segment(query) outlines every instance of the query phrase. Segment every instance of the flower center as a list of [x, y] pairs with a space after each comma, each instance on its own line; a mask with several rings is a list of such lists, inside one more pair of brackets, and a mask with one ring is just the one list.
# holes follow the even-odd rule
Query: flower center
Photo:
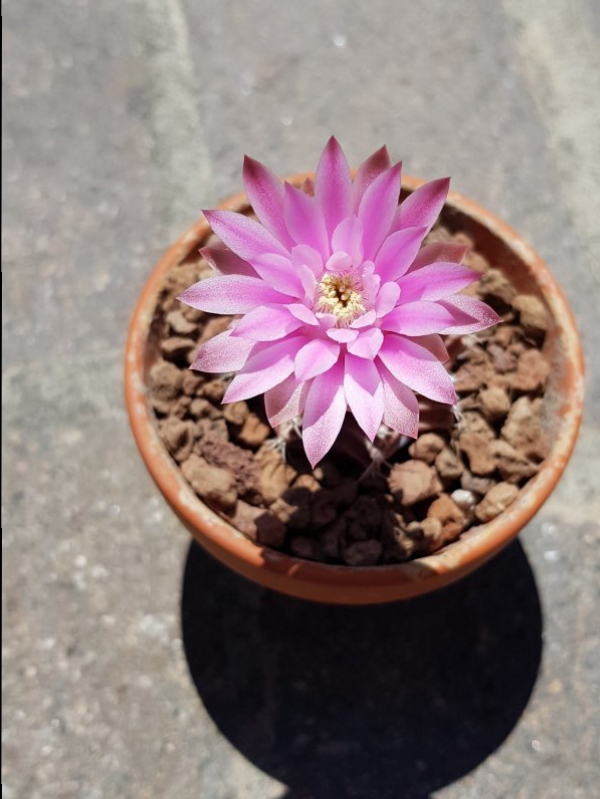
[[330, 313], [336, 316], [340, 325], [348, 325], [365, 311], [362, 282], [356, 275], [328, 273], [324, 275], [318, 286], [318, 296], [316, 310], [325, 313]]

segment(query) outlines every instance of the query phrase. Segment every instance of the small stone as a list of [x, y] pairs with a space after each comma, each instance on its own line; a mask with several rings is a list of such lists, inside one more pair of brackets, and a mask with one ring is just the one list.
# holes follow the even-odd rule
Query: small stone
[[183, 462], [190, 454], [194, 445], [195, 435], [195, 426], [193, 422], [189, 421], [182, 421], [175, 417], [169, 417], [160, 425], [160, 434], [168, 450], [176, 461], [179, 463]]
[[515, 371], [517, 367], [518, 357], [516, 353], [506, 350], [495, 344], [490, 344], [487, 351], [491, 359], [493, 369], [501, 374]]
[[550, 448], [548, 436], [542, 428], [541, 415], [543, 408], [543, 402], [542, 398], [531, 399], [527, 396], [522, 396], [513, 403], [506, 422], [501, 431], [501, 437], [507, 441], [523, 456], [540, 462], [548, 455]]
[[548, 363], [540, 351], [536, 349], [530, 349], [524, 351], [520, 356], [518, 361], [516, 374], [513, 379], [512, 387], [518, 391], [529, 392], [537, 392], [544, 386], [550, 370]]
[[496, 385], [482, 390], [479, 394], [479, 403], [482, 413], [488, 420], [495, 421], [505, 417], [508, 413], [510, 409], [510, 400], [506, 391]]
[[199, 456], [193, 454], [182, 464], [182, 473], [201, 499], [205, 501], [209, 506], [226, 514], [232, 514], [236, 509], [237, 494], [234, 476], [227, 470], [211, 465]]
[[518, 495], [519, 491], [518, 486], [505, 482], [501, 482], [494, 486], [486, 495], [476, 508], [475, 512], [478, 520], [484, 523], [492, 520], [509, 507]]
[[454, 376], [454, 384], [455, 388], [458, 393], [468, 393], [473, 392], [479, 389], [487, 383], [491, 374], [491, 367], [489, 361], [487, 360], [477, 363], [468, 361], [459, 367]]
[[382, 553], [382, 544], [376, 538], [363, 541], [358, 541], [343, 549], [343, 559], [346, 565], [354, 567], [374, 566], [378, 563]]
[[183, 393], [189, 396], [194, 396], [203, 381], [203, 376], [189, 369], [183, 372], [182, 383], [182, 387]]
[[479, 284], [479, 293], [484, 297], [497, 299], [507, 305], [511, 305], [516, 295], [516, 289], [503, 274], [500, 270], [494, 268], [487, 271], [483, 276]]
[[189, 411], [190, 415], [196, 419], [198, 419], [210, 416], [214, 408], [208, 400], [201, 398], [194, 398], [190, 405]]
[[458, 441], [458, 445], [468, 458], [470, 470], [477, 475], [489, 475], [495, 470], [495, 462], [493, 448], [494, 432], [485, 419], [478, 413], [470, 412], [464, 414], [461, 420]]
[[227, 388], [226, 382], [220, 379], [213, 379], [202, 386], [202, 395], [215, 404], [220, 404]]
[[320, 547], [318, 541], [307, 536], [295, 536], [290, 543], [290, 547], [292, 554], [296, 557], [307, 560], [318, 560]]
[[231, 403], [224, 406], [223, 417], [229, 422], [234, 425], [239, 426], [243, 425], [247, 418], [250, 412], [247, 403], [244, 401], [240, 401]]
[[474, 517], [475, 508], [479, 501], [479, 497], [474, 492], [463, 489], [456, 489], [450, 496], [455, 503], [463, 512], [468, 522], [472, 521]]
[[422, 461], [413, 460], [394, 465], [388, 478], [388, 484], [391, 493], [398, 502], [407, 507], [434, 496], [440, 492], [441, 486], [434, 469]]
[[174, 337], [169, 337], [161, 342], [161, 351], [166, 359], [172, 361], [178, 361], [185, 360], [189, 354], [195, 351], [197, 345], [195, 340], [190, 338]]
[[174, 364], [161, 360], [152, 366], [150, 370], [148, 379], [153, 398], [162, 402], [167, 402], [176, 398], [181, 391], [183, 379], [182, 372]]
[[186, 416], [188, 412], [192, 402], [192, 398], [184, 395], [179, 397], [176, 401], [171, 407], [170, 415], [175, 418], [182, 419]]
[[235, 516], [231, 519], [234, 526], [254, 541], [266, 546], [277, 548], [282, 546], [285, 540], [286, 532], [286, 526], [269, 511], [251, 505], [241, 500], [238, 500]]
[[435, 466], [440, 477], [447, 482], [453, 482], [459, 479], [464, 470], [464, 466], [461, 460], [457, 455], [450, 447], [446, 446], [438, 455], [435, 460]]
[[533, 295], [520, 295], [512, 302], [513, 306], [520, 314], [520, 321], [525, 330], [532, 333], [543, 333], [549, 329], [550, 321], [549, 315], [543, 302]]
[[339, 519], [321, 533], [320, 540], [322, 551], [329, 560], [334, 561], [340, 560], [346, 527], [345, 519]]
[[249, 413], [246, 418], [241, 430], [237, 432], [236, 437], [239, 442], [253, 449], [260, 447], [264, 443], [271, 433], [271, 428], [267, 425], [254, 413]]
[[167, 314], [166, 321], [173, 332], [177, 335], [187, 337], [196, 332], [198, 328], [197, 324], [186, 318], [181, 310], [177, 309]]
[[425, 462], [432, 465], [437, 456], [444, 448], [446, 443], [442, 436], [435, 433], [426, 433], [419, 436], [417, 440], [409, 446], [409, 454], [414, 458]]
[[310, 474], [301, 474], [297, 479], [294, 484], [294, 488], [304, 488], [313, 493], [317, 492], [321, 490], [321, 486], [319, 482]]
[[482, 496], [486, 494], [495, 484], [495, 480], [491, 478], [477, 476], [465, 469], [461, 477], [461, 487], [466, 490], [471, 491]]
[[536, 474], [540, 467], [531, 461], [518, 451], [505, 440], [500, 440], [495, 443], [495, 451], [498, 471], [504, 481], [512, 483], [520, 483]]
[[295, 470], [284, 461], [280, 452], [270, 447], [264, 447], [256, 454], [256, 461], [259, 465], [259, 488], [266, 504], [270, 505], [283, 495], [295, 478], [296, 474]]
[[293, 531], [301, 530], [306, 528], [310, 525], [311, 521], [312, 495], [307, 488], [299, 487], [293, 487], [286, 490], [283, 495], [275, 500], [270, 507], [271, 512]]
[[[206, 425], [207, 429], [198, 445], [201, 454], [208, 463], [225, 469], [233, 475], [236, 481], [238, 494], [243, 500], [260, 504], [263, 500], [259, 487], [259, 467], [253, 454], [229, 441], [227, 428], [224, 418], [213, 422], [203, 418], [197, 426]], [[222, 424], [225, 429], [224, 436], [220, 430], [210, 428]]]
[[451, 497], [447, 494], [443, 494], [430, 505], [427, 514], [428, 518], [438, 519], [442, 526], [442, 536], [445, 543], [458, 537], [464, 528], [467, 520], [463, 511]]
[[196, 327], [205, 317], [205, 313], [199, 310], [186, 305], [182, 305], [181, 310], [182, 315], [189, 321], [195, 323]]

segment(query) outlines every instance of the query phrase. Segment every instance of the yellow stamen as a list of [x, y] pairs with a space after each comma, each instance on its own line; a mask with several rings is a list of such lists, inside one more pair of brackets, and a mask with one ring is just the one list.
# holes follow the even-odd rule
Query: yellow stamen
[[336, 316], [341, 324], [349, 324], [366, 310], [363, 303], [362, 288], [356, 278], [350, 275], [329, 273], [323, 277], [318, 287], [319, 295], [316, 310], [325, 313], [331, 313]]

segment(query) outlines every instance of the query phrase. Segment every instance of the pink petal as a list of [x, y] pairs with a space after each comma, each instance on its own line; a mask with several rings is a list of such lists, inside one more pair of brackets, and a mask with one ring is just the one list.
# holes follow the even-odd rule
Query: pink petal
[[342, 328], [332, 327], [326, 331], [326, 335], [333, 340], [340, 343], [346, 343], [354, 341], [359, 336], [359, 331], [348, 328]]
[[382, 320], [381, 325], [383, 329], [410, 336], [418, 336], [441, 332], [459, 319], [440, 303], [424, 301], [418, 302], [404, 303], [397, 307]]
[[404, 435], [415, 438], [418, 434], [419, 412], [418, 400], [413, 392], [406, 386], [395, 378], [381, 363], [379, 368], [383, 385], [385, 409], [383, 421], [387, 426]]
[[272, 341], [282, 338], [304, 324], [289, 312], [289, 307], [280, 305], [268, 305], [258, 307], [244, 315], [235, 325], [231, 335], [235, 338], [246, 338], [256, 341]]
[[431, 399], [448, 404], [454, 404], [457, 399], [451, 378], [442, 365], [427, 349], [415, 343], [406, 337], [393, 334], [388, 334], [379, 353], [379, 357], [396, 378], [414, 390]]
[[[383, 343], [384, 337], [380, 329], [376, 328], [371, 329], [361, 332], [357, 339], [348, 343], [347, 348], [348, 352], [361, 358], [372, 360], [376, 357]], [[347, 331], [351, 333], [356, 331]]]
[[363, 227], [361, 221], [355, 216], [349, 216], [340, 222], [333, 233], [332, 240], [332, 248], [334, 253], [341, 251], [348, 254], [353, 262], [358, 265], [363, 261]]
[[201, 280], [184, 291], [177, 299], [197, 309], [216, 314], [242, 314], [248, 312], [258, 305], [273, 303], [283, 303], [290, 301], [288, 297], [270, 288], [261, 279], [245, 276], [217, 276]]
[[303, 419], [303, 430], [302, 434], [304, 446], [309, 462], [313, 468], [326, 454], [330, 450], [340, 431], [345, 417], [346, 409], [346, 401], [343, 388], [344, 367], [343, 363], [339, 362], [327, 372], [317, 377], [312, 381], [306, 398]]
[[449, 355], [445, 345], [440, 335], [434, 334], [423, 336], [411, 337], [414, 342], [424, 347], [438, 360], [443, 363], [446, 363], [449, 359]]
[[474, 298], [463, 295], [459, 295], [440, 301], [439, 305], [443, 306], [454, 317], [454, 323], [439, 332], [453, 335], [473, 333], [489, 327], [502, 321], [501, 317], [485, 303]]
[[383, 146], [368, 158], [363, 163], [359, 168], [355, 177], [353, 186], [354, 194], [354, 208], [355, 212], [358, 210], [364, 193], [374, 180], [383, 172], [390, 168], [391, 162], [386, 146]]
[[231, 331], [227, 330], [217, 335], [203, 344], [198, 352], [194, 361], [190, 368], [199, 371], [223, 373], [237, 371], [243, 367], [250, 353], [255, 345], [254, 341], [235, 339], [231, 338]]
[[373, 309], [360, 316], [356, 319], [350, 324], [350, 328], [354, 329], [358, 329], [363, 328], [369, 326], [373, 324], [376, 318], [376, 313]]
[[465, 255], [468, 250], [467, 246], [451, 242], [435, 242], [426, 245], [419, 251], [408, 271], [414, 271], [432, 263], [441, 262], [461, 263]]
[[315, 177], [315, 197], [323, 213], [328, 233], [331, 235], [341, 221], [351, 213], [352, 195], [352, 185], [349, 167], [343, 152], [337, 140], [332, 136], [329, 140], [320, 158]]
[[287, 378], [293, 371], [295, 354], [304, 341], [304, 337], [299, 336], [274, 343], [264, 343], [256, 344], [252, 354], [248, 359], [244, 367], [231, 382], [223, 399], [224, 403], [239, 401], [263, 394]]
[[283, 256], [279, 254], [269, 253], [252, 259], [252, 265], [260, 277], [264, 280], [265, 284], [287, 295], [298, 298], [304, 298], [305, 292], [300, 276], [293, 266], [289, 256]]
[[397, 283], [393, 282], [388, 282], [382, 286], [377, 296], [374, 309], [376, 313], [377, 317], [381, 317], [389, 313], [396, 305], [400, 297], [401, 290]]
[[384, 242], [375, 259], [375, 270], [381, 277], [382, 281], [394, 281], [403, 276], [408, 270], [418, 253], [425, 233], [425, 228], [408, 228], [392, 234]]
[[319, 321], [313, 312], [306, 306], [300, 303], [287, 305], [289, 312], [304, 323], [310, 325], [315, 326], [319, 326]]
[[253, 267], [230, 250], [224, 246], [203, 247], [199, 252], [211, 266], [220, 273], [224, 275], [243, 275], [256, 277], [257, 274]]
[[292, 250], [292, 263], [295, 268], [299, 269], [303, 266], [308, 267], [313, 273], [318, 280], [323, 273], [324, 269], [323, 258], [315, 249], [307, 245], [297, 245]]
[[373, 362], [347, 354], [345, 360], [344, 391], [349, 408], [361, 428], [372, 442], [381, 424], [384, 411], [384, 399], [383, 388], [379, 372]]
[[401, 203], [396, 213], [392, 226], [393, 231], [411, 227], [425, 227], [427, 233], [431, 229], [444, 205], [449, 188], [450, 178], [444, 178], [427, 183], [417, 189]]
[[403, 302], [412, 302], [422, 300], [433, 301], [443, 299], [461, 290], [481, 277], [478, 273], [458, 264], [438, 262], [409, 273], [398, 281], [401, 288]]
[[295, 359], [295, 376], [300, 381], [305, 381], [325, 372], [330, 369], [338, 360], [340, 349], [339, 344], [331, 340], [318, 338], [310, 341], [303, 346], [298, 352]]
[[363, 236], [364, 256], [366, 260], [374, 257], [388, 234], [398, 205], [401, 179], [401, 165], [397, 164], [379, 175], [366, 190], [360, 204], [358, 211], [358, 216], [363, 225], [364, 232]]
[[289, 250], [293, 243], [285, 224], [283, 214], [283, 201], [284, 191], [282, 182], [269, 170], [259, 162], [245, 155], [243, 170], [243, 179], [247, 195], [254, 212], [267, 230]]
[[230, 249], [244, 260], [249, 261], [254, 257], [271, 252], [286, 255], [287, 250], [266, 228], [256, 221], [236, 212], [221, 210], [204, 211], [205, 216], [215, 233]]
[[301, 415], [310, 383], [299, 383], [294, 376], [290, 375], [283, 382], [266, 392], [264, 396], [266, 414], [270, 424], [275, 427], [291, 420]]
[[291, 236], [297, 244], [307, 244], [314, 249], [326, 260], [329, 255], [329, 242], [324, 219], [320, 208], [314, 199], [286, 182], [284, 192], [284, 216], [286, 224]]
[[336, 251], [328, 258], [325, 271], [330, 272], [346, 272], [352, 265], [352, 257], [344, 251]]

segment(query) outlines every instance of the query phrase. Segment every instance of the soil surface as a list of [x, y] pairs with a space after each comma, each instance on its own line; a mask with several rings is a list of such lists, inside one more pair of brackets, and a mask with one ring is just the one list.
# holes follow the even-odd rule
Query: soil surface
[[199, 344], [227, 328], [233, 317], [217, 317], [183, 306], [175, 297], [211, 269], [202, 259], [182, 264], [166, 279], [153, 322], [153, 340], [160, 354], [149, 373], [150, 399], [163, 443], [198, 496], [254, 541], [301, 558], [354, 566], [396, 563], [430, 554], [458, 538], [473, 526], [492, 520], [514, 501], [523, 485], [536, 474], [551, 445], [542, 423], [544, 389], [550, 366], [541, 350], [549, 324], [548, 312], [539, 297], [519, 293], [496, 266], [487, 262], [467, 236], [437, 226], [426, 241], [459, 241], [471, 247], [463, 263], [481, 273], [483, 278], [464, 292], [483, 298], [501, 315], [504, 323], [476, 335], [445, 338], [451, 358], [446, 368], [454, 375], [459, 404], [453, 409], [423, 399], [418, 440], [401, 439], [398, 446], [384, 431], [378, 443], [386, 458], [374, 462], [355, 423], [349, 416], [337, 444], [316, 469], [311, 470], [295, 432], [284, 445], [267, 423], [261, 398], [222, 406], [227, 378], [188, 370]]

